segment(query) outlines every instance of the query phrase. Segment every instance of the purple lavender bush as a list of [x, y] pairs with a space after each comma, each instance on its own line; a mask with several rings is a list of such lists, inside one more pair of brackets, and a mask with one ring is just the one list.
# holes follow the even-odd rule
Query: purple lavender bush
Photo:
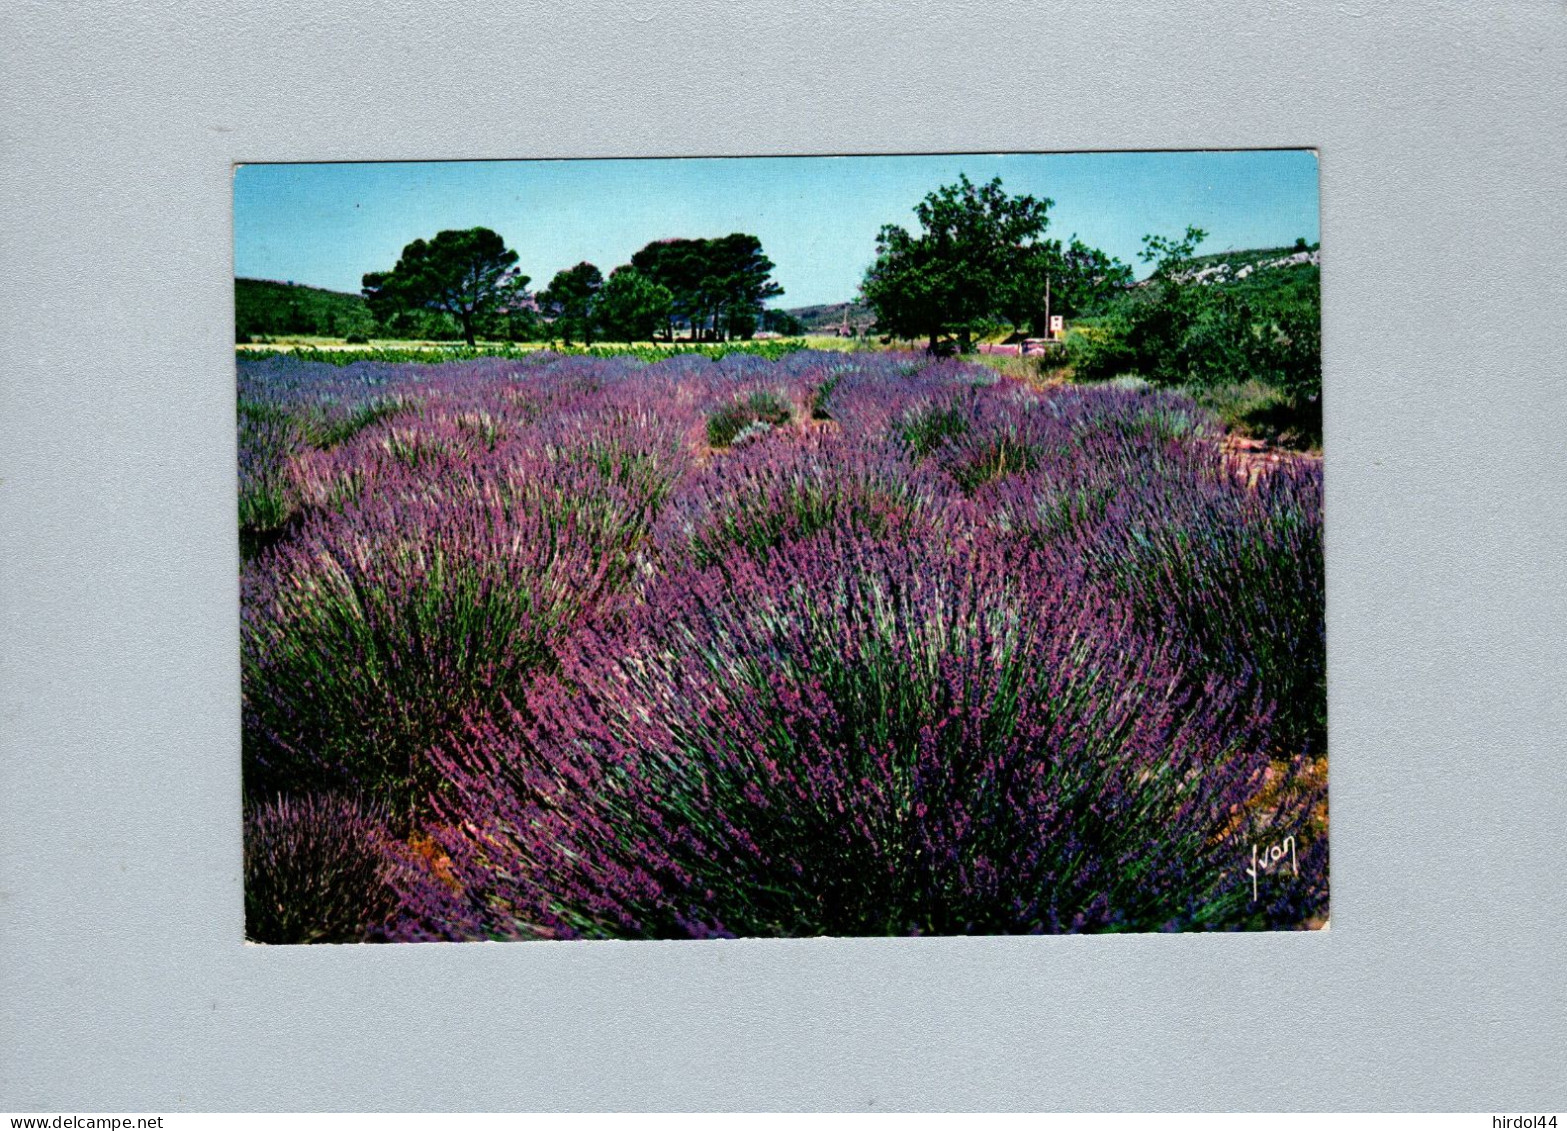
[[297, 493], [289, 475], [288, 460], [301, 443], [295, 426], [286, 414], [265, 404], [242, 405], [239, 410], [238, 449], [238, 515], [243, 546], [249, 556], [292, 518], [298, 506]]
[[1062, 410], [1072, 436], [1069, 445], [1041, 447], [1048, 454], [1024, 474], [995, 480], [975, 493], [975, 502], [992, 526], [1051, 560], [1053, 570], [1078, 575], [1083, 585], [1105, 589], [1131, 613], [1143, 630], [1169, 637], [1194, 681], [1216, 675], [1242, 684], [1275, 706], [1275, 739], [1287, 754], [1326, 750], [1325, 623], [1320, 464], [1287, 463], [1249, 485], [1239, 480], [1220, 450], [1217, 422], [1183, 395], [1102, 389], [1067, 394]]
[[[516, 694], [533, 671], [552, 662], [554, 649], [584, 611], [611, 591], [628, 559], [611, 553], [616, 532], [627, 539], [643, 525], [608, 485], [577, 478], [569, 497], [580, 508], [553, 513], [546, 505], [515, 505], [498, 490], [478, 495], [387, 491], [340, 513], [313, 517], [293, 540], [270, 551], [245, 577], [243, 635], [246, 789], [323, 788], [363, 791], [408, 813], [430, 780], [423, 759], [426, 745], [469, 708]], [[536, 483], [549, 484], [547, 470], [541, 468]]]
[[1320, 465], [1291, 464], [1273, 470], [1250, 489], [1226, 479], [1126, 501], [1101, 534], [1094, 574], [1148, 629], [1169, 635], [1189, 669], [1253, 688], [1275, 705], [1277, 739], [1286, 755], [1305, 750], [1321, 755], [1326, 749], [1327, 725], [1324, 554], [1322, 540], [1322, 489]]
[[393, 878], [400, 865], [389, 849], [382, 815], [342, 797], [306, 795], [292, 798], [279, 797], [247, 807], [244, 823], [244, 854], [246, 938], [260, 943], [357, 942], [376, 938], [399, 911], [401, 901]]
[[714, 461], [692, 478], [662, 514], [654, 535], [670, 564], [692, 562], [702, 567], [727, 562], [734, 550], [760, 557], [773, 547], [843, 524], [875, 534], [915, 538], [956, 521], [949, 513], [953, 504], [944, 483], [927, 469], [913, 466], [895, 445], [863, 442], [837, 434], [817, 434], [798, 441], [756, 442]]
[[[1306, 836], [1313, 791], [1294, 781], [1276, 780], [1273, 807], [1264, 815], [1248, 805], [1269, 774], [1268, 711], [1212, 679], [1194, 693], [1171, 694], [1186, 681], [1167, 648], [1136, 631], [1126, 611], [1074, 592], [992, 545], [882, 540], [838, 528], [755, 560], [673, 575], [628, 617], [579, 635], [558, 676], [534, 685], [525, 711], [476, 722], [437, 758], [453, 790], [434, 800], [466, 902], [464, 937], [940, 934], [1221, 928], [1294, 925], [1270, 921], [1241, 872], [1247, 844], [1260, 837]], [[405, 934], [443, 937], [448, 925], [405, 922]]]

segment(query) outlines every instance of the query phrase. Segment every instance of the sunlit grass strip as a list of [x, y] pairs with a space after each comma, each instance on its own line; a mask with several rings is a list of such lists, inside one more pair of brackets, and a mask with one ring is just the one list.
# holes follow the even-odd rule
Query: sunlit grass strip
[[568, 357], [611, 358], [625, 357], [649, 363], [685, 354], [714, 360], [733, 355], [747, 355], [773, 360], [806, 347], [804, 339], [767, 339], [716, 343], [602, 343], [588, 346], [553, 343], [479, 343], [472, 347], [461, 344], [439, 343], [416, 344], [387, 342], [368, 346], [295, 344], [274, 346], [247, 344], [236, 347], [239, 356], [252, 360], [284, 356], [303, 362], [343, 366], [364, 362], [437, 364], [488, 358], [513, 359], [545, 354]]

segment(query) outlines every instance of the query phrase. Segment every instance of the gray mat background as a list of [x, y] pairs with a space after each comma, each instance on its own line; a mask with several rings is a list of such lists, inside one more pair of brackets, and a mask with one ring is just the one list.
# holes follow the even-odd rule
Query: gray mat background
[[[1564, 471], [1567, 305], [1567, 5], [1551, 2], [1101, 3], [587, 3], [284, 2], [224, 5], [146, 1], [73, 5], [10, 3], [0, 13], [0, 965], [0, 1108], [14, 1110], [683, 1108], [1556, 1109], [1567, 1105], [1567, 902], [1564, 898]], [[241, 940], [230, 171], [233, 161], [1315, 146], [1321, 154], [1328, 484], [1333, 920], [1327, 933], [1249, 936], [255, 948]]]

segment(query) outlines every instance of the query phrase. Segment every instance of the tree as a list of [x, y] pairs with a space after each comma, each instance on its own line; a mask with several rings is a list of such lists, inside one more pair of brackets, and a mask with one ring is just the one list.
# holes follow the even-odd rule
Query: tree
[[1159, 236], [1155, 234], [1146, 235], [1142, 238], [1143, 248], [1138, 258], [1155, 265], [1149, 278], [1166, 283], [1183, 283], [1192, 272], [1192, 262], [1196, 249], [1206, 238], [1208, 234], [1205, 230], [1189, 225], [1181, 238]]
[[671, 239], [651, 242], [631, 257], [631, 265], [646, 277], [663, 286], [671, 293], [672, 301], [665, 319], [666, 337], [673, 342], [677, 319], [689, 322], [694, 339], [703, 303], [701, 283], [706, 272], [705, 240]]
[[1048, 333], [1047, 315], [1076, 317], [1095, 309], [1132, 282], [1132, 269], [1099, 249], [1084, 245], [1075, 235], [1065, 247], [1060, 241], [1043, 241], [1019, 252], [1017, 269], [1010, 280], [1003, 284], [999, 304], [1001, 312], [1015, 328], [1030, 327], [1037, 337]]
[[518, 253], [507, 248], [502, 238], [489, 228], [477, 227], [465, 230], [444, 230], [428, 241], [418, 239], [405, 246], [399, 260], [391, 271], [364, 274], [362, 282], [366, 303], [378, 320], [389, 324], [398, 313], [417, 310], [442, 311], [455, 319], [467, 344], [474, 345], [477, 324], [505, 308], [515, 298], [523, 294], [529, 279], [516, 268]]
[[764, 311], [762, 317], [762, 327], [766, 330], [790, 337], [803, 335], [806, 331], [805, 324], [795, 315], [787, 311], [770, 308]]
[[763, 253], [761, 242], [756, 236], [738, 232], [708, 242], [709, 275], [704, 280], [709, 298], [714, 336], [721, 339], [736, 336], [748, 338], [753, 336], [767, 299], [783, 295], [783, 288], [770, 277], [775, 264]]
[[606, 339], [628, 342], [651, 339], [660, 328], [666, 325], [674, 297], [668, 288], [643, 274], [635, 266], [625, 265], [614, 269], [596, 296], [597, 319]]
[[570, 345], [574, 333], [586, 344], [591, 344], [595, 320], [595, 297], [604, 283], [602, 274], [595, 265], [585, 261], [562, 270], [554, 276], [549, 285], [537, 298], [541, 310], [553, 317], [554, 323], [566, 345]]
[[956, 333], [965, 349], [972, 334], [986, 323], [1004, 315], [1008, 296], [1016, 290], [1017, 278], [1040, 256], [1037, 241], [1047, 226], [1051, 199], [1006, 195], [999, 177], [978, 187], [962, 174], [957, 184], [942, 186], [927, 196], [914, 209], [922, 231], [915, 235], [899, 225], [884, 225], [877, 237], [877, 257], [862, 282], [862, 298], [876, 311], [878, 331], [896, 337], [927, 337], [929, 350], [937, 351], [941, 338]]
[[677, 320], [689, 324], [692, 341], [702, 337], [718, 339], [755, 330], [766, 300], [783, 294], [782, 288], [770, 277], [774, 267], [756, 236], [739, 232], [713, 239], [676, 239], [651, 242], [632, 256], [631, 265], [647, 277], [667, 288], [673, 297], [666, 320], [666, 333], [672, 341]]
[[1130, 322], [1127, 338], [1145, 376], [1154, 383], [1176, 385], [1195, 379], [1194, 363], [1202, 369], [1215, 354], [1199, 343], [1218, 335], [1192, 332], [1203, 327], [1199, 318], [1204, 302], [1193, 259], [1207, 232], [1189, 225], [1181, 238], [1145, 234], [1139, 258], [1155, 266], [1146, 283], [1150, 296]]

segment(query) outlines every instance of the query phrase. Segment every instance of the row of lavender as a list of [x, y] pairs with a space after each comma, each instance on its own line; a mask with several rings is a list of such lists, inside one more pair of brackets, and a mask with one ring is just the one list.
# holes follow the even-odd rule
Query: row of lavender
[[[1183, 396], [1101, 388], [1034, 392], [977, 367], [897, 355], [797, 353], [775, 363], [746, 358], [492, 360], [435, 367], [240, 363], [247, 912], [252, 938], [295, 940], [949, 933], [1295, 927], [1326, 913], [1325, 712], [1320, 469], [1287, 464], [1248, 487], [1225, 464], [1212, 421]], [[1294, 837], [1291, 859], [1251, 877], [1251, 853]]]

